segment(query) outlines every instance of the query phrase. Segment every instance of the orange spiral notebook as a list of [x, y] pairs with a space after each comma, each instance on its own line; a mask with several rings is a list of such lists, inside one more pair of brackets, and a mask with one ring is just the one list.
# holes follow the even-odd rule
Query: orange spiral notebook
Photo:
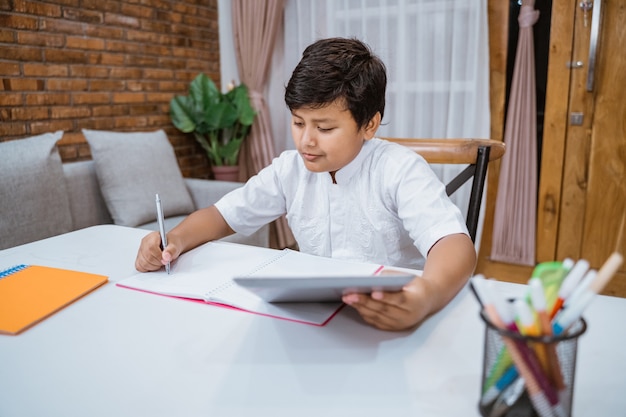
[[27, 265], [19, 265], [0, 272], [0, 334], [17, 334], [39, 322], [107, 282], [109, 277], [95, 274], [43, 266]]

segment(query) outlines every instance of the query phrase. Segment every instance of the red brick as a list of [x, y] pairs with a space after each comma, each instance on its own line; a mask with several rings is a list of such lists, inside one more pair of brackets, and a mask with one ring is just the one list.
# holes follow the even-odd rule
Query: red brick
[[129, 113], [129, 109], [127, 105], [107, 105], [105, 106], [92, 106], [92, 111], [93, 117], [106, 117], [126, 115]]
[[61, 145], [57, 144], [57, 148], [61, 159], [63, 161], [76, 161], [79, 155], [78, 153], [78, 149], [76, 145]]
[[63, 77], [67, 76], [69, 72], [67, 66], [63, 65], [55, 65], [40, 63], [23, 63], [23, 76], [32, 76], [55, 77]]
[[186, 3], [180, 2], [176, 2], [172, 4], [172, 10], [176, 12], [178, 12], [185, 15], [192, 15], [197, 13], [197, 8]]
[[189, 82], [171, 81], [159, 81], [159, 90], [163, 92], [168, 92], [170, 91], [177, 92], [180, 94], [187, 94], [189, 86]]
[[43, 56], [42, 50], [40, 48], [26, 47], [28, 46], [5, 47], [3, 46], [0, 50], [0, 59], [16, 61], [41, 61]]
[[118, 26], [135, 27], [140, 27], [139, 20], [136, 18], [119, 14], [109, 13], [104, 13], [104, 22], [108, 25]]
[[183, 15], [179, 13], [171, 12], [167, 10], [159, 10], [158, 7], [155, 12], [155, 16], [156, 20], [158, 20], [173, 23], [182, 23], [184, 19]]
[[60, 130], [66, 131], [72, 129], [73, 125], [72, 121], [66, 120], [50, 120], [48, 121], [41, 121], [33, 122], [29, 123], [30, 127], [30, 134], [35, 135], [50, 132], [54, 132]]
[[11, 136], [22, 136], [27, 134], [26, 125], [23, 123], [10, 123], [6, 122], [4, 123], [0, 123], [0, 138], [5, 138]]
[[13, 30], [6, 29], [2, 28], [0, 28], [0, 42], [5, 43], [14, 43], [15, 39], [15, 35], [17, 33]]
[[157, 43], [160, 35], [156, 33], [153, 33], [140, 30], [136, 30], [128, 29], [126, 32], [126, 39], [129, 41], [145, 43]]
[[186, 67], [188, 70], [192, 70], [198, 72], [206, 72], [209, 66], [206, 61], [200, 60], [189, 59], [185, 61], [187, 65]]
[[24, 101], [23, 94], [21, 93], [0, 93], [0, 106], [18, 106], [23, 105]]
[[159, 68], [159, 60], [157, 57], [147, 56], [135, 55], [131, 55], [127, 57], [127, 65], [130, 66], [148, 67], [152, 67]]
[[65, 78], [63, 79], [51, 79], [47, 80], [47, 89], [50, 91], [60, 91], [58, 90], [67, 91], [86, 91], [88, 87], [87, 81], [82, 79], [69, 79]]
[[130, 129], [145, 128], [147, 125], [147, 120], [143, 117], [119, 117], [114, 119], [114, 127], [119, 130]]
[[133, 105], [130, 107], [130, 111], [129, 115], [145, 115], [157, 113], [161, 107], [157, 104], [149, 103], [146, 104]]
[[147, 79], [160, 79], [167, 80], [171, 79], [175, 76], [174, 75], [173, 71], [169, 70], [159, 69], [145, 69], [144, 72], [144, 77]]
[[119, 79], [117, 78], [128, 79], [142, 79], [142, 69], [138, 68], [129, 68], [119, 67], [117, 68], [112, 68], [110, 72], [110, 78]]
[[44, 81], [39, 79], [31, 79], [9, 78], [2, 79], [3, 85], [5, 91], [44, 91]]
[[72, 104], [102, 104], [110, 102], [110, 93], [106, 92], [87, 92], [83, 93], [72, 93]]
[[174, 94], [170, 93], [146, 93], [146, 101], [151, 102], [165, 102], [169, 103], [172, 97], [173, 99]]
[[164, 34], [171, 33], [173, 25], [168, 22], [162, 22], [151, 20], [142, 20], [140, 26], [142, 30], [159, 33]]
[[138, 53], [138, 49], [142, 49], [145, 47], [137, 43], [132, 42], [120, 41], [107, 41], [106, 46], [106, 50], [110, 52]]
[[173, 47], [171, 56], [189, 59], [196, 59], [200, 58], [199, 53], [199, 51], [190, 49], [188, 48], [174, 48]]
[[82, 143], [86, 143], [86, 140], [82, 132], [65, 132], [63, 136], [57, 143], [57, 145], [74, 145]]
[[169, 115], [163, 114], [165, 115], [153, 116], [147, 116], [147, 125], [150, 126], [162, 126], [166, 124], [171, 123], [171, 119]]
[[120, 11], [122, 15], [128, 16], [132, 16], [145, 19], [152, 19], [155, 17], [153, 8], [135, 5], [124, 3], [122, 3]]
[[83, 35], [83, 24], [79, 22], [72, 21], [59, 19], [52, 19], [42, 18], [40, 23], [42, 32], [43, 31], [54, 33], [59, 33], [74, 34]]
[[[173, 127], [169, 115], [169, 101], [175, 94], [187, 94], [189, 82], [201, 71], [219, 82], [219, 50], [217, 24], [217, 0], [9, 0], [10, 12], [0, 16], [0, 117], [8, 122], [0, 123], [0, 139], [19, 138], [56, 130], [74, 133], [81, 138], [80, 143], [64, 142], [60, 151], [64, 161], [88, 159], [91, 151], [80, 133], [81, 128], [130, 131], [164, 128], [171, 135], [181, 169], [189, 176], [208, 175], [210, 171], [206, 156], [190, 135], [181, 134]], [[9, 123], [13, 117], [31, 118]], [[7, 1], [0, 0], [0, 10]]]
[[217, 53], [219, 53], [219, 41], [217, 40], [208, 39], [208, 37], [201, 39], [189, 39], [189, 48], [195, 48], [200, 49]]
[[[114, 27], [110, 27], [91, 25], [89, 25], [84, 28], [84, 35], [96, 38], [109, 39], [120, 39], [124, 38], [124, 33], [125, 29]], [[97, 1], [103, 1], [99, 0]]]
[[[0, 75], [14, 75], [18, 76], [21, 75], [20, 70], [20, 64], [18, 63], [4, 62], [0, 62]], [[0, 90], [2, 88], [1, 84], [0, 86]]]
[[71, 36], [67, 36], [66, 41], [66, 47], [68, 48], [79, 49], [100, 50], [104, 49], [105, 41], [101, 39]]
[[18, 43], [23, 44], [34, 46], [61, 47], [64, 45], [65, 39], [64, 35], [52, 34], [47, 34], [43, 37], [41, 33], [37, 32], [19, 31], [17, 34], [17, 39]]
[[50, 117], [53, 119], [65, 119], [72, 118], [70, 119], [81, 118], [91, 117], [91, 111], [89, 107], [83, 106], [67, 106], [61, 107], [57, 106], [50, 109]]
[[49, 119], [49, 107], [30, 107], [20, 107], [12, 108], [10, 115], [11, 120], [24, 120]]
[[47, 91], [43, 93], [26, 93], [25, 96], [26, 105], [68, 105], [70, 102], [70, 95], [67, 93], [54, 93]]
[[70, 65], [69, 69], [71, 77], [84, 78], [109, 78], [110, 69], [106, 67], [102, 67], [85, 65]]
[[79, 1], [83, 1], [81, 0], [53, 0], [54, 3], [61, 6], [66, 6], [73, 7], [78, 5]]
[[69, 20], [74, 21], [78, 21], [88, 23], [102, 23], [104, 20], [103, 13], [97, 11], [75, 8], [63, 8], [63, 17]]
[[145, 94], [140, 92], [139, 93], [135, 92], [123, 92], [119, 93], [113, 93], [112, 98], [112, 103], [140, 103], [145, 102]]
[[88, 119], [77, 119], [76, 124], [78, 129], [83, 129], [106, 130], [111, 130], [115, 127], [115, 123], [113, 118], [92, 118]]
[[87, 63], [87, 57], [84, 52], [80, 51], [54, 49], [45, 49], [45, 57], [46, 61], [50, 62], [65, 63]]
[[156, 81], [136, 80], [126, 80], [126, 89], [129, 91], [139, 92], [138, 91], [150, 92], [161, 91], [160, 83]]
[[91, 159], [91, 154], [89, 146], [85, 143], [86, 144], [75, 145], [78, 149], [78, 159], [82, 160]]
[[185, 69], [187, 61], [183, 59], [172, 58], [166, 57], [162, 57], [160, 58], [159, 59], [159, 68], [166, 68], [175, 70], [180, 69]]
[[0, 27], [6, 28], [23, 29], [36, 30], [38, 27], [38, 19], [35, 17], [21, 15], [9, 14], [0, 14]]
[[121, 54], [103, 53], [87, 53], [87, 64], [96, 65], [121, 66], [125, 65], [125, 56]]
[[169, 10], [172, 6], [172, 2], [167, 0], [142, 0], [141, 3], [148, 6], [152, 7], [156, 9]]
[[177, 36], [166, 34], [168, 35], [162, 35], [160, 39], [160, 43], [166, 45], [177, 47], [190, 47], [190, 38], [183, 36]]
[[90, 91], [123, 91], [125, 87], [123, 81], [115, 80], [90, 80], [89, 84], [90, 88]]
[[119, 13], [120, 8], [120, 2], [115, 1], [91, 0], [81, 0], [81, 6], [86, 9], [95, 10], [99, 10], [105, 12]]
[[20, 13], [53, 17], [61, 17], [61, 7], [58, 5], [45, 4], [40, 2], [35, 2], [23, 0], [14, 0], [14, 11]]

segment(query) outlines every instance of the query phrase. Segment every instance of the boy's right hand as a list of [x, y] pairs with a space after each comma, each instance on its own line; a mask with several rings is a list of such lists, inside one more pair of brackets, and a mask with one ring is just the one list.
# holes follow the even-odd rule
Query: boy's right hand
[[177, 245], [168, 238], [168, 245], [162, 252], [161, 247], [161, 240], [159, 232], [151, 232], [142, 239], [135, 263], [135, 268], [140, 272], [146, 272], [159, 270], [162, 267], [169, 262], [173, 262], [180, 254], [180, 250], [177, 249]]

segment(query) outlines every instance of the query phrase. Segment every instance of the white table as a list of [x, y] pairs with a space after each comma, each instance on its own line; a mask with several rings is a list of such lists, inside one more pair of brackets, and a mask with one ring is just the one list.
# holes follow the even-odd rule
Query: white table
[[[238, 311], [119, 288], [113, 283], [134, 273], [135, 252], [146, 231], [109, 225], [98, 226], [10, 249], [0, 251], [0, 267], [21, 263], [46, 265], [108, 275], [111, 282], [17, 336], [0, 336], [0, 417], [195, 416], [477, 416], [484, 328], [479, 318], [477, 302], [466, 288], [453, 302], [414, 331], [397, 333], [380, 331], [365, 324], [347, 307], [324, 328], [264, 317]], [[585, 314], [590, 329], [580, 338], [574, 402], [574, 416], [623, 416], [626, 408], [626, 362], [623, 348], [626, 331], [620, 320], [626, 316], [626, 299], [602, 296], [594, 301]], [[498, 288], [510, 295], [520, 292], [519, 285], [500, 283]]]

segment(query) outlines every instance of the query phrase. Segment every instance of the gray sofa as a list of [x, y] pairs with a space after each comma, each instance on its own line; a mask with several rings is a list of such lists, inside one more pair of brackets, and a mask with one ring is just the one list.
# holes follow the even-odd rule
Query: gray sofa
[[[63, 170], [66, 181], [74, 230], [95, 225], [113, 223], [112, 219], [100, 190], [95, 169], [94, 161], [84, 161], [63, 164]], [[228, 192], [241, 186], [242, 183], [185, 178], [184, 182], [191, 195], [196, 208], [206, 207], [211, 205]], [[248, 237], [237, 233], [222, 240], [265, 247], [269, 246], [269, 226], [265, 226]], [[165, 218], [165, 224], [166, 230], [170, 230], [184, 219], [187, 215], [178, 215]], [[158, 230], [157, 220], [136, 226], [148, 230]]]
[[[134, 211], [128, 208], [128, 202], [120, 206], [117, 195], [109, 190], [103, 194], [103, 184], [110, 188], [103, 177], [98, 177], [98, 172], [107, 174], [105, 169], [97, 170], [97, 164], [108, 161], [95, 153], [94, 160], [62, 164], [55, 145], [62, 135], [62, 131], [20, 140], [0, 143], [1, 164], [0, 169], [0, 250], [90, 226], [112, 223], [158, 231], [154, 193], [147, 198], [137, 195], [135, 200], [142, 203], [153, 217], [138, 224], [125, 224], [124, 213], [120, 213], [120, 207], [125, 211]], [[190, 203], [181, 208], [174, 208], [175, 213], [166, 214], [165, 224], [168, 231], [193, 210], [211, 205], [226, 193], [242, 185], [240, 183], [184, 178], [180, 175], [179, 189], [170, 191], [182, 192], [190, 197]], [[269, 227], [265, 226], [250, 236], [236, 234], [223, 239], [227, 241], [269, 247]], [[116, 167], [116, 173], [131, 186], [141, 189], [150, 179], [132, 172], [125, 176]], [[168, 202], [176, 203], [177, 198], [171, 197]], [[111, 215], [111, 207], [118, 211]], [[167, 190], [174, 188], [168, 183]]]

